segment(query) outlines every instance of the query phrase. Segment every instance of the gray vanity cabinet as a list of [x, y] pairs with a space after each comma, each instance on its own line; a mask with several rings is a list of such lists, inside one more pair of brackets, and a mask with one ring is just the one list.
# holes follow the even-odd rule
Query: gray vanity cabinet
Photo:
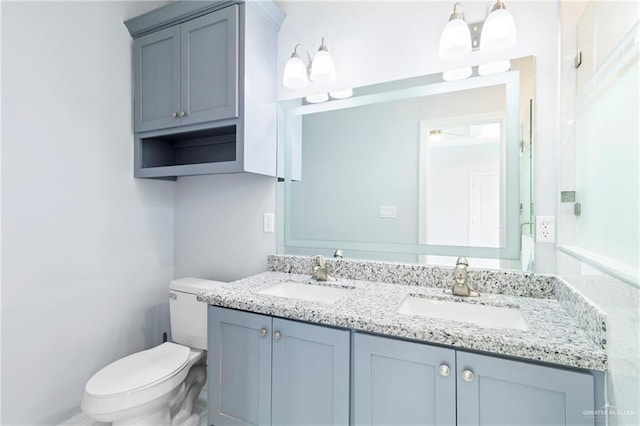
[[594, 409], [594, 378], [592, 374], [471, 353], [390, 338], [354, 333], [354, 419], [356, 425], [508, 425], [512, 426], [525, 425], [594, 425], [594, 417], [583, 413]]
[[208, 312], [209, 424], [216, 425], [347, 425], [349, 421], [350, 331], [308, 324], [240, 311], [210, 306]]
[[134, 41], [134, 127], [136, 132], [141, 132], [237, 117], [238, 15], [238, 5], [231, 6], [139, 38]]
[[387, 338], [355, 333], [354, 338], [354, 419], [356, 425], [454, 425], [456, 420], [455, 379], [455, 350]]
[[594, 379], [591, 374], [487, 356], [457, 351], [457, 373], [458, 425], [540, 425], [594, 425], [594, 417], [583, 413], [594, 410]]

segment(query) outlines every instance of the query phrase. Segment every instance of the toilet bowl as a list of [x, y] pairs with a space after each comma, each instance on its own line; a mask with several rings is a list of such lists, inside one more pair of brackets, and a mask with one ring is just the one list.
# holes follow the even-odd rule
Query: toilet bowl
[[194, 402], [206, 380], [206, 304], [196, 301], [197, 293], [220, 282], [190, 278], [173, 281], [170, 286], [170, 310], [171, 326], [174, 342], [166, 342], [156, 347], [129, 355], [108, 365], [92, 376], [86, 385], [81, 407], [83, 412], [97, 421], [110, 422], [115, 426], [126, 425], [151, 425], [192, 426], [199, 425], [200, 419], [193, 411]]

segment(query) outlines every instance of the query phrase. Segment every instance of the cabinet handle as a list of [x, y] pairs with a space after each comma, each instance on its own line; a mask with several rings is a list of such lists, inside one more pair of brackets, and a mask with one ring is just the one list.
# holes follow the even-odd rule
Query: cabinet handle
[[267, 333], [267, 329], [265, 328], [261, 328], [259, 332], [259, 334], [261, 337], [265, 337]]
[[279, 331], [275, 331], [273, 334], [273, 339], [275, 340], [279, 340], [281, 336], [281, 333]]
[[464, 370], [462, 374], [462, 377], [465, 381], [470, 382], [474, 380], [474, 373], [470, 370]]
[[177, 112], [173, 112], [172, 114], [172, 118], [176, 118], [178, 115], [178, 113]]
[[444, 364], [441, 364], [439, 368], [439, 372], [442, 376], [446, 377], [449, 376], [450, 372], [450, 369], [448, 365]]
[[182, 111], [178, 113], [179, 118], [180, 117], [184, 117], [186, 114], [186, 113]]

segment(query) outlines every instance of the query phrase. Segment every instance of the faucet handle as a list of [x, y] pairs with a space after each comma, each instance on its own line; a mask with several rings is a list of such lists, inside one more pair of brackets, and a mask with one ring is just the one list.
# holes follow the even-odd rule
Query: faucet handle
[[326, 263], [325, 258], [321, 255], [317, 255], [313, 257], [319, 267], [321, 268], [325, 268], [326, 267]]
[[456, 262], [456, 266], [460, 265], [464, 265], [468, 267], [469, 265], [469, 263], [466, 257], [462, 256], [459, 256]]
[[342, 259], [343, 258], [343, 254], [341, 249], [337, 249], [334, 253], [333, 257], [338, 259]]

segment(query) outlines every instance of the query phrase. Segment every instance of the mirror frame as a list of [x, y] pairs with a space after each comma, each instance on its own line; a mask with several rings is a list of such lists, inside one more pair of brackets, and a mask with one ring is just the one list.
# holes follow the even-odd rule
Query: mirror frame
[[[520, 72], [516, 70], [497, 74], [476, 77], [452, 82], [418, 83], [412, 86], [406, 86], [415, 82], [416, 78], [401, 80], [362, 88], [375, 90], [362, 90], [365, 94], [357, 96], [359, 89], [355, 89], [354, 97], [317, 104], [309, 104], [301, 105], [301, 100], [282, 101], [279, 105], [279, 132], [278, 139], [280, 151], [279, 160], [283, 160], [284, 168], [279, 170], [284, 185], [282, 209], [277, 209], [283, 213], [279, 216], [283, 223], [282, 242], [279, 246], [283, 247], [285, 252], [287, 247], [334, 250], [336, 249], [421, 255], [459, 256], [515, 260], [519, 260], [521, 248], [520, 217], [520, 180], [519, 171], [520, 131]], [[292, 184], [295, 180], [292, 168], [296, 161], [295, 156], [301, 155], [301, 147], [294, 143], [300, 139], [302, 115], [351, 108], [379, 103], [424, 97], [498, 85], [506, 85], [505, 114], [506, 127], [505, 132], [505, 185], [506, 245], [500, 248], [400, 243], [387, 243], [332, 240], [317, 240], [293, 238], [291, 228]]]

